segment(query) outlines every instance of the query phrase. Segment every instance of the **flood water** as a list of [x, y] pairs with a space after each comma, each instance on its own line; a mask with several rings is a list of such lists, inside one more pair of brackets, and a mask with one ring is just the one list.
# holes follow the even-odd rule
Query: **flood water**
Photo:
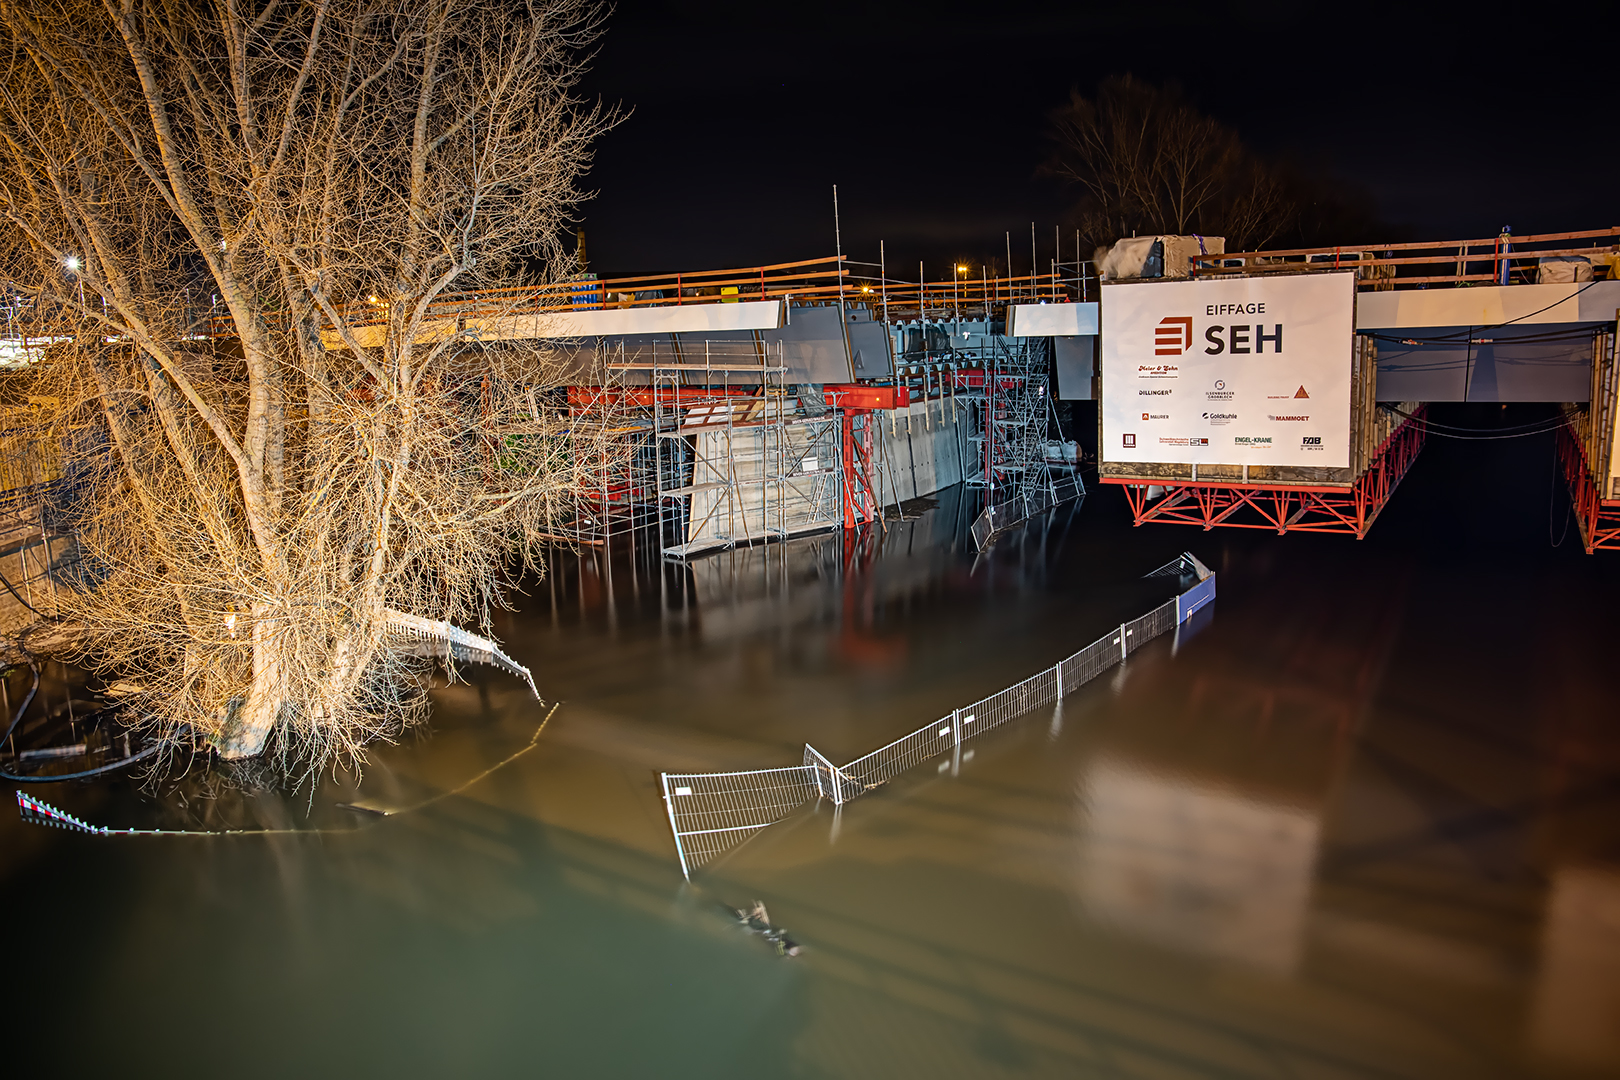
[[[1573, 524], [1556, 548], [1566, 503], [1545, 438], [1429, 446], [1368, 539], [1129, 526], [1122, 499], [1108, 490], [1008, 538], [977, 562], [964, 532], [973, 508], [948, 491], [928, 514], [865, 537], [830, 536], [715, 556], [661, 571], [627, 546], [560, 560], [496, 629], [559, 708], [534, 750], [458, 795], [384, 819], [338, 808], [344, 801], [400, 809], [454, 788], [528, 743], [545, 710], [498, 672], [437, 692], [431, 729], [378, 752], [358, 788], [340, 778], [296, 795], [266, 791], [206, 800], [193, 789], [147, 794], [127, 779], [36, 787], [31, 793], [99, 825], [305, 828], [269, 837], [96, 838], [26, 825], [0, 811], [11, 1075], [747, 1077], [1499, 1077], [1620, 1075], [1620, 681], [1614, 677], [1620, 553], [1582, 554]], [[811, 804], [682, 883], [656, 773], [797, 765], [805, 742], [841, 762], [1042, 668], [1165, 598], [1167, 585], [1139, 577], [1186, 549], [1220, 573], [1214, 616], [1193, 635], [1164, 636], [1051, 709], [976, 740], [955, 769], [932, 762], [841, 810]], [[805, 949], [785, 959], [723, 912], [757, 898]]]

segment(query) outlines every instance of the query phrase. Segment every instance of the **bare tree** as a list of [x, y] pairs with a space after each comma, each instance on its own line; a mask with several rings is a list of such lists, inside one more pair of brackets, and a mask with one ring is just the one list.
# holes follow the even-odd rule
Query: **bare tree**
[[[493, 649], [455, 624], [488, 626], [514, 555], [535, 567], [539, 540], [592, 465], [591, 451], [545, 401], [561, 370], [552, 352], [537, 343], [480, 343], [478, 329], [519, 283], [565, 276], [573, 258], [558, 241], [576, 204], [592, 141], [613, 119], [573, 95], [603, 13], [589, 0], [437, 0], [423, 6], [368, 0], [0, 0], [6, 47], [0, 84], [0, 208], [6, 269], [45, 311], [58, 311], [63, 345], [42, 369], [68, 414], [103, 424], [115, 464], [96, 485], [82, 542], [99, 581], [71, 601], [94, 661], [140, 685], [139, 709], [172, 748], [207, 740], [227, 759], [260, 755], [269, 744], [289, 761], [359, 763], [368, 740], [393, 734], [418, 713], [421, 639]], [[430, 304], [473, 289], [481, 299], [458, 319], [430, 317]]]
[[1083, 194], [1080, 212], [1082, 227], [1094, 241], [1103, 242], [1138, 233], [1225, 235], [1230, 251], [1264, 243], [1289, 227], [1293, 209], [1276, 174], [1247, 151], [1235, 132], [1191, 107], [1174, 87], [1158, 89], [1127, 75], [1104, 81], [1094, 102], [1073, 91], [1069, 103], [1051, 112], [1049, 133], [1054, 146], [1046, 171], [1079, 186]]

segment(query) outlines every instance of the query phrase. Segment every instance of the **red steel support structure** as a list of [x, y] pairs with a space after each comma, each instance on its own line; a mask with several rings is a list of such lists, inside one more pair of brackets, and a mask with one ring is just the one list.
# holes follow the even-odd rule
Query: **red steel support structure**
[[1363, 538], [1423, 447], [1425, 432], [1422, 409], [1392, 432], [1376, 452], [1364, 473], [1349, 487], [1339, 487], [1223, 481], [1156, 480], [1153, 485], [1166, 488], [1164, 497], [1148, 502], [1148, 485], [1138, 478], [1102, 477], [1102, 483], [1123, 485], [1136, 526], [1151, 522], [1198, 525], [1207, 531], [1217, 526], [1295, 532], [1338, 533]]
[[844, 409], [842, 413], [842, 440], [843, 472], [842, 495], [843, 525], [847, 529], [876, 520], [878, 511], [872, 479], [872, 413], [867, 410]]
[[859, 384], [827, 384], [823, 389], [826, 402], [841, 411], [842, 501], [843, 525], [847, 529], [875, 520], [879, 513], [874, 481], [873, 414], [876, 410], [890, 410], [909, 406], [908, 387], [878, 386]]
[[1620, 550], [1620, 499], [1604, 498], [1600, 484], [1594, 479], [1586, 453], [1574, 428], [1567, 423], [1558, 430], [1558, 456], [1569, 489], [1573, 513], [1580, 529], [1585, 552], [1590, 554], [1597, 550]]

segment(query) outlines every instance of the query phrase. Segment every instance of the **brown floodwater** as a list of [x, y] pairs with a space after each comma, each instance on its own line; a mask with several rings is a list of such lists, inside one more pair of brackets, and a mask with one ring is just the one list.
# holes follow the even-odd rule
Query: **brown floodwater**
[[[1581, 555], [1573, 526], [1557, 548], [1563, 508], [1546, 439], [1509, 444], [1431, 445], [1368, 540], [1130, 527], [1117, 494], [1101, 491], [974, 556], [965, 531], [974, 506], [952, 491], [922, 516], [867, 536], [823, 536], [660, 567], [627, 544], [558, 561], [496, 628], [559, 709], [534, 750], [457, 795], [386, 819], [352, 813], [341, 802], [402, 809], [449, 790], [527, 744], [545, 710], [498, 672], [435, 692], [431, 727], [377, 753], [362, 780], [326, 777], [315, 791], [205, 793], [196, 783], [147, 793], [128, 778], [36, 787], [32, 793], [100, 825], [308, 829], [269, 837], [94, 838], [0, 820], [12, 1075], [750, 1077], [1519, 1077], [1620, 1075], [1620, 697], [1612, 614], [1620, 600], [1620, 554]], [[1041, 668], [1164, 599], [1169, 584], [1139, 578], [1187, 548], [1219, 572], [1220, 597], [1207, 623], [1161, 638], [1051, 709], [1021, 719], [842, 808], [811, 804], [682, 882], [656, 773], [798, 764], [804, 743], [844, 761]], [[805, 949], [785, 959], [723, 911], [759, 899]]]

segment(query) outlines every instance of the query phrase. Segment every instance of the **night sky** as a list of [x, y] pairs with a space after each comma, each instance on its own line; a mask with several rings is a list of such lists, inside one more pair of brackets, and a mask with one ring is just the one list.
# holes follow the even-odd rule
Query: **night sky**
[[1045, 155], [1044, 116], [1076, 86], [1089, 96], [1106, 75], [1129, 73], [1154, 82], [1179, 81], [1197, 106], [1238, 129], [1253, 149], [1289, 159], [1365, 196], [1389, 239], [1444, 239], [1613, 225], [1620, 164], [1614, 66], [1616, 4], [1436, 5], [1406, 3], [1150, 2], [1054, 5], [1002, 2], [752, 4], [622, 0], [612, 17], [584, 91], [634, 113], [603, 140], [587, 184], [599, 193], [583, 210], [592, 269], [604, 272], [714, 268], [815, 257], [834, 252], [831, 187], [838, 184], [845, 252], [874, 262], [885, 239], [892, 271], [914, 276], [918, 259], [980, 258], [1002, 251], [1004, 231], [1013, 231], [1015, 270], [1028, 265], [1030, 221], [1036, 221], [1043, 265], [1071, 197], [1035, 171]]

